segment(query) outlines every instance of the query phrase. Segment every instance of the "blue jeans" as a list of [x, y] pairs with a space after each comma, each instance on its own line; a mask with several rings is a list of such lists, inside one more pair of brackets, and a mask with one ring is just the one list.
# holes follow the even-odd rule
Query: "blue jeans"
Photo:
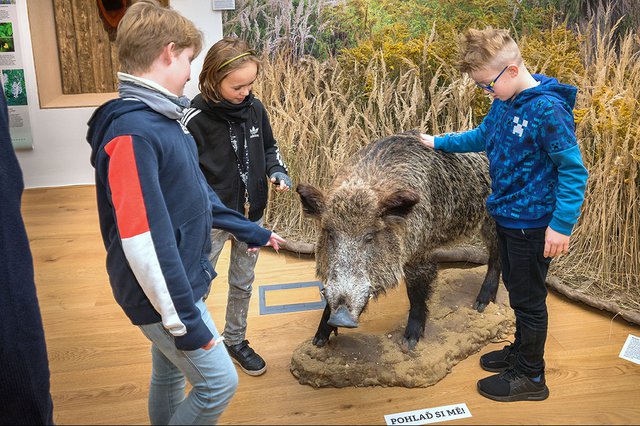
[[[198, 349], [193, 351], [184, 351], [176, 349], [173, 336], [159, 323], [139, 326], [144, 335], [152, 342], [152, 372], [148, 405], [151, 424], [171, 425], [176, 424], [215, 424], [235, 393], [238, 383], [237, 373], [224, 345], [220, 343], [209, 350]], [[212, 332], [216, 339], [219, 335], [204, 302], [200, 300], [196, 304], [201, 313], [202, 319]], [[193, 387], [187, 396], [185, 395], [186, 378]]]

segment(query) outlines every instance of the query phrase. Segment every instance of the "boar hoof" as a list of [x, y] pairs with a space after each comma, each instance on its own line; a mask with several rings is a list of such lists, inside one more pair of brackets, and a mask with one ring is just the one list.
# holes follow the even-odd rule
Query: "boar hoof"
[[476, 300], [473, 306], [473, 310], [474, 309], [480, 313], [482, 313], [485, 309], [488, 304], [489, 303], [482, 302], [478, 300]]
[[337, 337], [338, 333], [338, 332], [337, 328], [332, 328], [326, 336], [325, 335], [318, 332], [314, 337], [312, 340], [312, 344], [317, 347], [322, 347], [326, 345], [328, 343], [331, 332], [332, 330]]
[[401, 344], [401, 350], [405, 353], [409, 352], [414, 350], [417, 344], [418, 340], [414, 338], [408, 338], [404, 337]]
[[329, 339], [328, 340], [328, 335], [327, 337], [323, 337], [315, 336], [314, 337], [312, 341], [312, 344], [317, 347], [322, 347], [326, 345]]

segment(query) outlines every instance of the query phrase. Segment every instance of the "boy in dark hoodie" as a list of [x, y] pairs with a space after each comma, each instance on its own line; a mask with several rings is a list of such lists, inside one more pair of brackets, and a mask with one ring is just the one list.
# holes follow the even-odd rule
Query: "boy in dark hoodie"
[[[95, 168], [97, 199], [101, 230], [107, 254], [106, 265], [114, 296], [128, 317], [152, 343], [152, 373], [149, 397], [149, 416], [152, 424], [214, 424], [235, 393], [238, 378], [205, 304], [203, 298], [216, 274], [208, 258], [211, 247], [209, 236], [212, 227], [223, 229], [247, 244], [250, 251], [266, 244], [278, 249], [279, 236], [249, 221], [242, 215], [225, 207], [210, 188], [199, 167], [197, 150], [193, 138], [179, 120], [189, 100], [181, 94], [190, 76], [190, 63], [202, 48], [202, 36], [192, 23], [173, 10], [162, 7], [155, 1], [138, 1], [129, 7], [118, 28], [116, 43], [122, 72], [118, 73], [120, 97], [101, 106], [90, 119], [87, 139], [92, 147], [91, 163]], [[185, 398], [185, 378], [193, 388]]]
[[481, 356], [480, 363], [483, 370], [500, 373], [478, 381], [479, 394], [496, 401], [545, 400], [549, 394], [544, 375], [544, 349], [548, 325], [545, 281], [551, 258], [568, 252], [570, 234], [579, 216], [587, 181], [587, 174], [575, 136], [573, 111], [577, 89], [546, 76], [530, 74], [525, 66], [519, 49], [507, 31], [489, 27], [483, 30], [472, 29], [463, 34], [459, 68], [476, 82], [477, 86], [494, 98], [490, 111], [478, 127], [468, 131], [435, 137], [423, 134], [423, 142], [429, 147], [450, 152], [473, 152], [486, 151], [489, 160], [492, 191], [487, 200], [487, 209], [496, 221], [502, 268], [502, 275], [516, 319], [515, 341], [501, 350], [491, 352]]

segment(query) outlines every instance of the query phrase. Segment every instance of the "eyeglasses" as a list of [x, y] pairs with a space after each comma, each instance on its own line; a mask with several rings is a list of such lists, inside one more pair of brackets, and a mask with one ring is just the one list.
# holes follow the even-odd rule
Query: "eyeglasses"
[[506, 65], [503, 69], [498, 75], [495, 79], [494, 79], [487, 85], [481, 84], [476, 82], [475, 84], [480, 88], [484, 90], [486, 90], [492, 93], [495, 92], [493, 88], [495, 84], [502, 74], [506, 71], [509, 66], [510, 65]]

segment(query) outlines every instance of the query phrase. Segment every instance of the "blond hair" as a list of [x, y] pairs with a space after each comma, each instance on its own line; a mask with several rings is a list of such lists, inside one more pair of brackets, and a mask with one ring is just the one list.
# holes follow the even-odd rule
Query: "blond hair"
[[482, 30], [470, 29], [460, 36], [460, 53], [458, 63], [459, 70], [464, 73], [470, 73], [491, 67], [501, 67], [514, 63], [518, 65], [522, 64], [522, 57], [519, 49], [517, 45], [510, 35], [508, 30], [500, 29], [495, 29], [489, 26]]
[[227, 75], [243, 66], [248, 62], [252, 62], [256, 64], [259, 72], [260, 61], [247, 42], [235, 37], [225, 37], [213, 45], [206, 54], [201, 72], [199, 76], [199, 89], [201, 94], [205, 101], [219, 102], [223, 100], [219, 91], [221, 83]]
[[187, 19], [171, 8], [165, 8], [154, 0], [139, 0], [129, 7], [118, 26], [116, 40], [116, 44], [121, 70], [127, 73], [142, 73], [148, 71], [154, 62], [169, 43], [175, 43], [175, 52], [179, 53], [186, 48], [193, 48], [195, 57], [199, 54], [202, 48], [202, 34], [191, 21]]

